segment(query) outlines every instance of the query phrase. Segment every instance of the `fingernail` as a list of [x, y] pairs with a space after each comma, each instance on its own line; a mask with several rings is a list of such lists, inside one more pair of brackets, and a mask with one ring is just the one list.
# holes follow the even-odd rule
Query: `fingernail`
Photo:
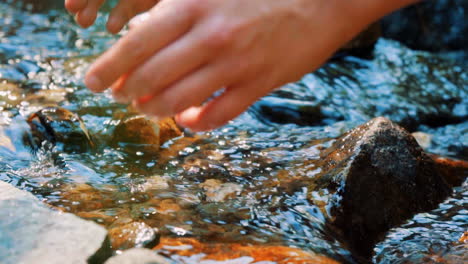
[[101, 81], [97, 78], [93, 76], [88, 76], [90, 77], [86, 77], [84, 82], [87, 88], [94, 92], [97, 92], [101, 90], [102, 84], [101, 86]]

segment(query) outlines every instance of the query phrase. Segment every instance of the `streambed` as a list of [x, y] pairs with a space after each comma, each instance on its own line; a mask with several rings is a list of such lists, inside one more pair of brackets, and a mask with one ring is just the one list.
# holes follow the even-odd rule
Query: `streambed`
[[[382, 38], [377, 42], [371, 59], [348, 56], [333, 60], [315, 73], [307, 75], [299, 82], [285, 86], [259, 101], [247, 112], [223, 128], [207, 133], [194, 134], [187, 132], [164, 143], [157, 151], [144, 144], [132, 144], [112, 141], [113, 134], [120, 123], [119, 115], [127, 115], [127, 106], [113, 102], [109, 94], [91, 94], [82, 83], [84, 71], [93, 59], [117, 39], [104, 32], [104, 21], [101, 17], [95, 26], [85, 30], [78, 28], [63, 10], [49, 6], [36, 10], [11, 3], [0, 3], [0, 100], [1, 114], [0, 179], [32, 193], [46, 203], [62, 210], [96, 222], [117, 233], [135, 223], [144, 223], [146, 228], [155, 229], [160, 239], [159, 252], [182, 263], [198, 263], [211, 250], [197, 244], [244, 245], [295, 249], [321, 254], [343, 263], [360, 262], [346, 248], [338, 234], [326, 227], [324, 210], [319, 203], [330, 195], [295, 183], [299, 181], [314, 185], [314, 177], [322, 169], [306, 166], [304, 161], [319, 159], [321, 151], [329, 147], [343, 133], [377, 116], [385, 116], [413, 132], [423, 132], [430, 140], [425, 147], [428, 152], [459, 159], [468, 160], [468, 80], [466, 51], [436, 53], [413, 50], [396, 41]], [[455, 245], [468, 226], [468, 195], [466, 182], [454, 190], [453, 196], [433, 211], [420, 214], [389, 233], [386, 240], [376, 246], [375, 263], [413, 263], [433, 255], [459, 260], [467, 254], [466, 244]], [[83, 138], [65, 144], [32, 146], [26, 138], [31, 134], [29, 116], [48, 106], [56, 106], [78, 114], [91, 137], [92, 146], [83, 147]], [[188, 254], [174, 242], [182, 237], [193, 250], [193, 255]], [[240, 257], [239, 263], [289, 263], [279, 259], [262, 262]], [[134, 245], [119, 243], [114, 250], [118, 252]], [[309, 263], [299, 258], [294, 263]], [[224, 251], [236, 250], [228, 247]]]

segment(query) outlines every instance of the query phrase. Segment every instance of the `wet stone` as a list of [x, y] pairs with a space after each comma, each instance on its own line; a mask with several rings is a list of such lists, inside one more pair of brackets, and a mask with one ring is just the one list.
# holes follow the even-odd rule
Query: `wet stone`
[[80, 183], [76, 184], [68, 184], [63, 186], [61, 190], [61, 198], [62, 200], [61, 205], [65, 207], [69, 211], [73, 212], [86, 211], [92, 211], [102, 209], [105, 205], [109, 205], [114, 204], [105, 192], [99, 190], [88, 184]]
[[111, 255], [111, 251], [106, 239], [106, 230], [92, 222], [83, 220], [73, 215], [52, 210], [43, 204], [31, 194], [20, 190], [0, 180], [0, 234], [0, 258], [2, 263], [7, 264], [47, 263], [51, 264], [74, 263], [88, 263], [88, 259], [92, 263], [101, 262]]
[[147, 249], [137, 248], [133, 248], [135, 249], [130, 249], [125, 251], [121, 254], [113, 257], [107, 260], [104, 264], [175, 264], [173, 261], [162, 256], [151, 250]]
[[66, 109], [58, 107], [47, 107], [29, 116], [27, 121], [31, 129], [31, 134], [28, 140], [30, 145], [35, 149], [40, 148], [44, 142], [48, 142], [53, 145], [58, 146], [61, 150], [69, 152], [81, 152], [89, 150], [94, 147], [94, 143], [89, 132], [86, 128], [81, 118], [76, 114]]
[[305, 263], [326, 264], [337, 264], [338, 262], [332, 259], [310, 252], [303, 250], [280, 245], [257, 245], [234, 243], [218, 243], [202, 242], [192, 238], [162, 238], [161, 243], [155, 248], [158, 252], [173, 255], [173, 258], [182, 262], [189, 261], [193, 263], [207, 264], [220, 262], [225, 263], [258, 263], [295, 264]]
[[232, 198], [240, 194], [242, 190], [242, 186], [238, 184], [234, 183], [223, 183], [219, 180], [215, 179], [209, 179], [199, 185], [205, 191], [204, 193], [208, 202], [222, 202], [229, 198]]
[[441, 174], [437, 172], [437, 166], [431, 157], [424, 153], [413, 137], [403, 129], [385, 118], [375, 118], [367, 123], [352, 130], [337, 139], [330, 148], [322, 153], [318, 165], [323, 171], [318, 175], [317, 185], [321, 188], [326, 188], [333, 194], [328, 203], [329, 221], [332, 226], [340, 231], [354, 253], [361, 256], [369, 257], [372, 251], [373, 245], [391, 228], [401, 223], [416, 213], [429, 210], [434, 208], [449, 195], [451, 191], [449, 186]]
[[415, 138], [417, 142], [422, 148], [426, 150], [427, 149], [430, 147], [432, 139], [432, 136], [429, 134], [422, 132], [418, 132], [420, 131], [411, 133], [411, 135]]
[[412, 263], [455, 264], [468, 263], [467, 223], [468, 215], [468, 183], [466, 180], [462, 186], [455, 187], [453, 194], [435, 209], [428, 212], [417, 214], [402, 225], [391, 230], [387, 233], [385, 239], [377, 244], [374, 250], [375, 254], [373, 258], [373, 263], [379, 264], [398, 263]]
[[111, 144], [125, 143], [140, 146], [144, 152], [155, 153], [159, 150], [160, 145], [173, 138], [180, 136], [182, 132], [175, 123], [172, 118], [156, 121], [146, 116], [131, 112], [129, 113], [123, 113], [119, 114], [114, 118], [118, 120], [118, 124], [115, 128], [111, 141]]
[[169, 179], [165, 177], [156, 175], [155, 176], [151, 176], [145, 179], [145, 182], [134, 186], [133, 185], [131, 191], [134, 192], [145, 192], [157, 190], [161, 190], [169, 188]]
[[0, 105], [4, 108], [14, 107], [15, 106], [20, 103], [23, 98], [23, 92], [20, 87], [16, 84], [4, 81], [0, 82]]
[[132, 222], [124, 225], [113, 227], [109, 229], [109, 235], [111, 243], [113, 250], [123, 250], [136, 247], [138, 248], [141, 247], [151, 248], [155, 246], [159, 243], [159, 235], [158, 230], [149, 226], [142, 222]]

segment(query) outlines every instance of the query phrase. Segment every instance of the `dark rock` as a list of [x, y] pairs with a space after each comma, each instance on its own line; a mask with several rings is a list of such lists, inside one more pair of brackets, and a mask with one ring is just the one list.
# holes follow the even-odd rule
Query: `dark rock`
[[71, 214], [54, 211], [43, 204], [31, 194], [15, 188], [9, 184], [0, 181], [0, 236], [0, 255], [1, 263], [5, 264], [28, 263], [47, 263], [51, 264], [74, 263], [101, 263], [112, 254], [108, 244], [106, 230], [93, 222], [82, 220]]
[[468, 0], [439, 0], [437, 1], [422, 1], [419, 4], [408, 7], [390, 15], [382, 20], [383, 37], [395, 39], [412, 48], [436, 51], [445, 50], [450, 50], [465, 49], [468, 45]]
[[459, 186], [465, 181], [468, 176], [468, 162], [461, 160], [457, 160], [432, 154], [431, 156], [435, 162], [437, 166], [437, 170], [445, 179], [452, 187]]
[[328, 204], [330, 226], [339, 230], [353, 252], [360, 256], [369, 257], [376, 242], [391, 228], [401, 223], [416, 213], [432, 209], [450, 194], [450, 187], [438, 171], [435, 163], [431, 157], [424, 153], [413, 137], [403, 129], [385, 118], [375, 118], [367, 123], [352, 130], [342, 136], [329, 148], [322, 153], [318, 166], [322, 169], [317, 181], [319, 188], [327, 188], [332, 194]]
[[375, 22], [369, 26], [354, 38], [343, 46], [332, 58], [337, 58], [346, 55], [353, 55], [359, 57], [365, 58], [369, 58], [372, 56], [372, 52], [375, 44], [379, 38], [382, 34], [381, 24], [379, 22]]
[[428, 212], [421, 213], [414, 216], [402, 225], [392, 229], [387, 233], [386, 238], [375, 246], [375, 254], [373, 258], [373, 263], [379, 264], [398, 263], [412, 263], [455, 264], [468, 263], [467, 246], [467, 224], [468, 214], [467, 210], [468, 192], [468, 181], [465, 181], [463, 185], [459, 187], [455, 187], [451, 196], [442, 203], [435, 209]]
[[63, 151], [74, 152], [79, 152], [88, 150], [95, 146], [90, 134], [81, 119], [78, 115], [63, 108], [57, 107], [47, 107], [29, 116], [27, 121], [31, 129], [31, 134], [30, 143], [33, 148], [37, 149], [41, 147], [44, 141], [49, 142], [53, 145], [61, 145], [59, 146]]
[[263, 121], [279, 123], [283, 124], [288, 123], [292, 123], [300, 125], [316, 125], [321, 124], [323, 117], [320, 106], [304, 101], [275, 97], [269, 97], [267, 96], [258, 101], [251, 109], [251, 112], [255, 114]]

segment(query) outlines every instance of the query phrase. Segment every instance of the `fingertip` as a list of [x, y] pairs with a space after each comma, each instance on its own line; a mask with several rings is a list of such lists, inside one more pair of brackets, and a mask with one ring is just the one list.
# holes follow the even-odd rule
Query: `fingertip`
[[113, 34], [117, 34], [123, 27], [125, 22], [121, 21], [123, 20], [115, 16], [110, 15], [106, 25], [108, 31]]
[[87, 9], [84, 9], [86, 10], [77, 13], [75, 17], [76, 22], [81, 26], [81, 27], [86, 28], [90, 27], [94, 22], [96, 20], [97, 14], [98, 13], [94, 13]]
[[217, 127], [216, 125], [210, 125], [202, 120], [202, 113], [203, 107], [191, 107], [176, 115], [175, 118], [176, 123], [185, 128], [187, 128], [194, 132], [208, 131], [213, 129]]
[[87, 74], [85, 77], [85, 78], [84, 82], [87, 88], [93, 92], [101, 92], [104, 90], [102, 86], [102, 83], [99, 78], [91, 74]]
[[85, 8], [87, 4], [87, 0], [65, 0], [65, 8], [70, 12], [73, 14], [74, 14], [80, 11]]

